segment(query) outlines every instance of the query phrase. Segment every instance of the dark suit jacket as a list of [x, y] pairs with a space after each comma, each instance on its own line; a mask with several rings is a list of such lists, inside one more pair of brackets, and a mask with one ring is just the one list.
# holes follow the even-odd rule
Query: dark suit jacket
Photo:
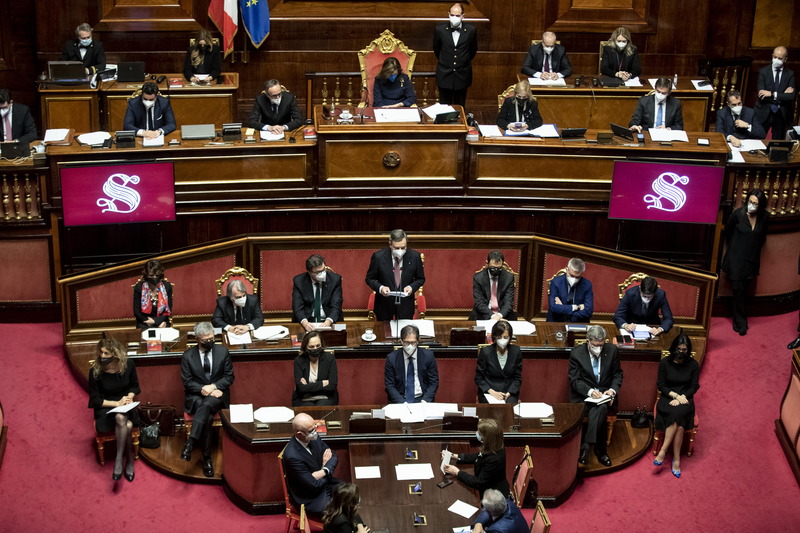
[[721, 109], [717, 111], [716, 120], [716, 131], [722, 133], [726, 139], [731, 135], [740, 139], [764, 139], [766, 135], [760, 121], [756, 119], [754, 109], [743, 106], [741, 114], [738, 118], [751, 125], [750, 131], [745, 128], [738, 128], [734, 127], [735, 121], [732, 110], [727, 105]]
[[[533, 77], [537, 73], [542, 72], [542, 68], [545, 54], [542, 43], [530, 46], [521, 72], [525, 74], [529, 77]], [[565, 47], [559, 44], [555, 44], [553, 52], [551, 54], [550, 63], [552, 72], [558, 72], [564, 77], [569, 77], [572, 73], [572, 66], [566, 54]]]
[[[606, 76], [615, 77], [616, 73], [621, 71], [630, 73], [632, 77], [636, 77], [640, 75], [642, 71], [638, 50], [634, 49], [633, 54], [628, 55], [624, 53], [619, 53], [615, 46], [609, 46], [607, 45], [603, 47], [601, 66], [601, 74]], [[623, 62], [620, 69], [620, 60]]]
[[[305, 319], [313, 322], [314, 287], [311, 279], [307, 273], [297, 274], [293, 279], [292, 305], [293, 315], [293, 321], [298, 323]], [[328, 271], [326, 275], [326, 280], [322, 285], [322, 294], [321, 305], [327, 317], [334, 322], [342, 321], [342, 304], [343, 300], [341, 275]]]
[[459, 458], [457, 462], [460, 464], [474, 464], [474, 475], [462, 470], [459, 471], [457, 478], [466, 485], [477, 490], [481, 494], [488, 489], [494, 489], [500, 491], [504, 496], [508, 497], [510, 492], [510, 487], [506, 477], [506, 456], [504, 448], [494, 453], [486, 454], [469, 453], [465, 454], [459, 454]]
[[[213, 326], [219, 328], [223, 328], [229, 325], [236, 325], [240, 323], [235, 321], [234, 303], [226, 296], [217, 298], [216, 307], [213, 314], [212, 321]], [[257, 297], [248, 293], [245, 305], [242, 309], [243, 322], [240, 324], [252, 324], [254, 330], [263, 325], [263, 315]]]
[[106, 59], [103, 44], [93, 37], [92, 43], [87, 47], [85, 56], [81, 59], [80, 50], [80, 40], [74, 39], [65, 43], [62, 52], [60, 61], [75, 61], [82, 62], [91, 74], [104, 70], [106, 65]]
[[383, 79], [375, 78], [373, 86], [373, 106], [377, 107], [402, 103], [406, 107], [416, 104], [416, 95], [414, 86], [406, 73], [399, 75], [393, 83], [388, 79]]
[[212, 45], [212, 49], [208, 53], [204, 55], [202, 62], [197, 66], [192, 65], [191, 55], [193, 48], [192, 46], [186, 51], [183, 73], [186, 80], [190, 80], [193, 75], [200, 74], [207, 74], [216, 80], [220, 77], [221, 69], [221, 56], [220, 47]]
[[[451, 29], [449, 22], [437, 26], [434, 33], [433, 44], [433, 51], [437, 58], [436, 81], [439, 87], [452, 90], [459, 90], [468, 88], [472, 82], [472, 67], [471, 63], [477, 52], [477, 35], [475, 27], [464, 22], [456, 29]], [[457, 46], [453, 45], [452, 31], [459, 31], [460, 35]]]
[[373, 253], [365, 280], [367, 285], [376, 292], [374, 310], [377, 320], [382, 321], [391, 320], [395, 312], [395, 296], [384, 297], [380, 293], [380, 286], [387, 286], [393, 291], [401, 291], [407, 286], [412, 287], [412, 294], [400, 299], [398, 317], [402, 319], [412, 319], [414, 314], [414, 294], [425, 282], [424, 270], [420, 254], [414, 250], [408, 247], [402, 261], [402, 269], [399, 287], [395, 286], [394, 273], [394, 260], [390, 249], [388, 246]]
[[234, 381], [234, 372], [231, 358], [227, 348], [220, 344], [215, 344], [212, 349], [212, 374], [210, 380], [206, 379], [202, 364], [199, 355], [199, 348], [195, 346], [185, 351], [181, 359], [181, 377], [183, 382], [185, 394], [185, 403], [184, 408], [186, 413], [195, 413], [195, 403], [202, 399], [201, 390], [204, 385], [213, 384], [223, 393], [221, 399], [226, 409], [230, 406], [230, 388]]
[[500, 392], [507, 392], [514, 396], [518, 397], [521, 389], [522, 377], [522, 356], [519, 346], [510, 344], [507, 347], [507, 360], [504, 368], [500, 367], [497, 357], [496, 344], [481, 348], [478, 356], [475, 379], [478, 391], [478, 399], [480, 403], [485, 402], [484, 394], [490, 389]]
[[340, 513], [332, 518], [329, 524], [324, 527], [323, 533], [357, 533], [357, 527], [352, 524], [364, 524], [363, 520], [358, 513], [352, 519], [344, 513]]
[[[163, 129], [165, 136], [175, 131], [176, 127], [176, 123], [169, 99], [161, 96], [157, 96], [153, 111], [154, 123], [153, 130]], [[142, 129], [147, 129], [146, 109], [142, 101], [142, 97], [139, 96], [128, 100], [128, 104], [123, 125], [123, 130], [129, 130], [136, 131]]]
[[[23, 104], [11, 103], [11, 131], [13, 139], [28, 144], [37, 138], [37, 130], [29, 107]], [[0, 140], [5, 140], [5, 130], [4, 121], [0, 116]]]
[[[320, 439], [309, 442], [310, 454], [296, 438], [292, 437], [287, 444], [283, 453], [284, 468], [286, 475], [289, 494], [292, 502], [298, 506], [304, 504], [308, 507], [324, 508], [325, 502], [314, 501], [320, 499], [327, 499], [326, 485], [334, 481], [332, 475], [338, 463], [338, 459], [335, 453], [323, 466], [322, 458], [323, 454], [329, 447]], [[324, 467], [330, 473], [321, 479], [315, 479], [311, 474]], [[316, 505], [310, 505], [313, 501]]]
[[[152, 327], [145, 324], [145, 320], [152, 317], [155, 322], [155, 328], [164, 322], [169, 322], [171, 316], [155, 316], [156, 310], [154, 305], [151, 316], [144, 314], [141, 309], [141, 298], [143, 282], [141, 280], [135, 284], [133, 292], [133, 313], [136, 320], [136, 328], [145, 329]], [[167, 295], [170, 310], [172, 313], [173, 307], [173, 289], [171, 284], [167, 281], [163, 281]]]
[[618, 394], [623, 380], [623, 372], [620, 365], [617, 346], [609, 343], [604, 344], [600, 357], [600, 377], [599, 382], [594, 376], [587, 342], [572, 349], [570, 355], [568, 375], [570, 386], [570, 402], [583, 402], [588, 395], [590, 390], [596, 389], [602, 392], [612, 388]]
[[[309, 357], [305, 354], [301, 354], [294, 359], [294, 377], [295, 387], [292, 394], [292, 405], [296, 405], [306, 394], [320, 395], [324, 395], [333, 400], [338, 404], [338, 393], [337, 389], [338, 377], [336, 361], [334, 355], [328, 352], [323, 352], [320, 356], [318, 364], [317, 377], [317, 382], [313, 383], [308, 383], [310, 372], [310, 364]], [[329, 380], [328, 387], [323, 387], [322, 380]], [[302, 378], [306, 380], [307, 384], [300, 383]]]
[[248, 122], [249, 127], [259, 130], [261, 130], [266, 126], [285, 125], [289, 131], [294, 130], [303, 125], [304, 121], [304, 117], [297, 103], [295, 96], [291, 92], [283, 91], [281, 101], [278, 107], [277, 114], [272, 112], [272, 104], [268, 96], [262, 92], [256, 97], [253, 109]]
[[[509, 124], [517, 121], [516, 98], [513, 96], [505, 99], [502, 105], [496, 121], [497, 126], [504, 130], [507, 129]], [[520, 119], [527, 124], [529, 129], [534, 129], [540, 127], [543, 123], [543, 119], [538, 108], [538, 103], [536, 100], [527, 102], [524, 109], [520, 108]]]
[[[655, 94], [642, 96], [639, 100], [637, 106], [629, 122], [629, 126], [639, 125], [644, 129], [653, 128], [657, 117], [654, 113], [655, 107]], [[666, 127], [675, 130], [683, 130], [684, 126], [681, 102], [676, 98], [669, 96], [664, 103], [665, 107], [663, 120]]]
[[486, 533], [528, 533], [530, 530], [525, 518], [512, 498], [507, 498], [507, 510], [502, 516], [495, 520], [491, 516], [484, 508], [480, 512], [476, 517], [474, 523], [481, 523]]
[[[783, 115], [784, 124], [788, 125], [792, 124], [792, 111], [796, 92], [785, 92], [788, 87], [796, 88], [794, 72], [784, 66], [782, 70], [779, 82], [779, 87], [775, 87], [774, 73], [771, 64], [762, 68], [759, 72], [757, 83], [757, 90], [768, 90], [777, 94], [777, 99], [770, 97], [761, 99], [757, 98], [755, 105], [755, 115], [759, 121], [765, 122], [771, 113], [771, 105], [775, 104], [780, 106], [779, 112]], [[785, 134], [785, 132], [781, 132], [781, 136]]]
[[[620, 328], [626, 323], [631, 323], [652, 325], [659, 324], [665, 332], [670, 330], [674, 322], [672, 313], [664, 289], [657, 289], [655, 294], [648, 306], [648, 311], [646, 315], [642, 315], [642, 304], [640, 287], [636, 286], [628, 289], [619, 304], [613, 318], [614, 323]], [[659, 318], [659, 308], [661, 311], [661, 318]]]
[[767, 236], [770, 217], [768, 213], [760, 211], [756, 219], [755, 229], [751, 225], [745, 208], [739, 207], [732, 212], [725, 225], [724, 234], [726, 246], [726, 252], [720, 269], [727, 274], [729, 279], [735, 281], [749, 279], [759, 275], [760, 268], [761, 250]]
[[[389, 403], [405, 403], [406, 370], [404, 360], [405, 355], [403, 349], [397, 349], [388, 354], [385, 366], [384, 381]], [[418, 348], [415, 362], [422, 392], [421, 401], [434, 402], [439, 383], [438, 371], [436, 361], [432, 351], [422, 348]]]
[[[593, 292], [592, 283], [587, 279], [583, 277], [576, 284], [570, 299], [570, 288], [565, 275], [561, 274], [550, 281], [550, 288], [547, 321], [558, 322], [575, 322], [586, 323], [590, 322], [593, 311]], [[575, 311], [572, 310], [572, 304], [584, 304], [584, 309]], [[563, 302], [559, 305], [555, 303], [556, 296]], [[570, 304], [566, 303], [571, 300]]]
[[[489, 270], [488, 268], [473, 275], [473, 288], [474, 308], [468, 320], [489, 320], [492, 314], [489, 306], [491, 295], [491, 287]], [[514, 275], [504, 269], [502, 269], [498, 280], [497, 287], [498, 311], [506, 320], [516, 320], [516, 313], [514, 313]]]

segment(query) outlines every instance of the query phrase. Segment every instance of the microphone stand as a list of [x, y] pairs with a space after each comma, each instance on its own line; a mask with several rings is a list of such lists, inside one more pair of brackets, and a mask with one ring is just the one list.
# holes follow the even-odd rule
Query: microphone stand
[[512, 408], [512, 412], [514, 415], [515, 424], [511, 425], [508, 430], [511, 432], [519, 432], [521, 429], [521, 417], [519, 412], [521, 409], [520, 404], [522, 403], [518, 400], [517, 404]]

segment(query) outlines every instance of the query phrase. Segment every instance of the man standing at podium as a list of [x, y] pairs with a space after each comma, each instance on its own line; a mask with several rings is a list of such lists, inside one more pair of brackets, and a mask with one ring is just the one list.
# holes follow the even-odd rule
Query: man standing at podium
[[338, 458], [325, 443], [320, 440], [316, 428], [318, 423], [307, 413], [298, 413], [291, 422], [294, 434], [285, 447], [282, 459], [286, 475], [287, 487], [292, 503], [298, 506], [305, 505], [306, 511], [314, 515], [320, 515], [325, 509], [335, 488], [341, 481], [332, 475], [338, 463]]
[[247, 126], [260, 131], [267, 131], [274, 134], [280, 134], [286, 131], [292, 131], [303, 125], [304, 119], [294, 95], [287, 91], [283, 91], [280, 83], [276, 78], [266, 81], [263, 91], [257, 96]]
[[[414, 294], [425, 282], [424, 268], [420, 254], [407, 246], [407, 234], [401, 229], [395, 229], [390, 234], [389, 247], [373, 252], [365, 280], [366, 284], [375, 292], [374, 312], [377, 321], [390, 321], [394, 316], [398, 319], [413, 319], [415, 306]], [[390, 292], [403, 293], [405, 296], [390, 295]]]
[[306, 261], [306, 273], [296, 275], [293, 279], [292, 306], [294, 321], [300, 323], [306, 331], [312, 331], [317, 323], [322, 327], [328, 327], [342, 319], [342, 304], [343, 300], [341, 278], [339, 274], [327, 270], [324, 258], [317, 254], [312, 254]]
[[471, 63], [477, 52], [477, 36], [475, 26], [463, 23], [464, 9], [462, 3], [454, 3], [450, 8], [448, 22], [437, 27], [434, 34], [433, 51], [437, 58], [436, 81], [439, 89], [440, 103], [465, 106], [467, 91], [472, 81], [472, 67]]
[[129, 99], [123, 124], [123, 130], [130, 131], [135, 131], [137, 136], [151, 139], [163, 135], [167, 135], [176, 130], [176, 123], [169, 99], [159, 95], [158, 85], [154, 82], [148, 81], [143, 84], [140, 96]]
[[86, 23], [82, 23], [75, 30], [76, 38], [65, 43], [61, 56], [61, 61], [76, 61], [84, 64], [87, 75], [92, 75], [105, 69], [106, 63], [106, 59], [103, 45], [100, 41], [93, 39], [91, 26]]
[[28, 106], [21, 104], [14, 103], [10, 93], [7, 89], [0, 89], [0, 142], [7, 142], [18, 141], [25, 144], [28, 144], [37, 138], [37, 134], [35, 124]]

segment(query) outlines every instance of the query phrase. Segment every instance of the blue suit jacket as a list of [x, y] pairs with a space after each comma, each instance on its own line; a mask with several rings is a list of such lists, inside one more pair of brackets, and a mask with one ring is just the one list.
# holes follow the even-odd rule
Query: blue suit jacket
[[[176, 130], [176, 123], [169, 99], [157, 95], [154, 107], [154, 130], [162, 129], [166, 136]], [[140, 96], [129, 100], [124, 120], [123, 130], [129, 130], [136, 131], [142, 129], [146, 129], [146, 111], [142, 101], [142, 97]]]
[[506, 512], [496, 520], [493, 520], [490, 514], [483, 508], [476, 518], [475, 524], [481, 523], [487, 533], [527, 533], [530, 531], [527, 522], [519, 509], [512, 499], [508, 497]]
[[[403, 349], [398, 349], [388, 354], [385, 366], [384, 381], [389, 403], [405, 403], [406, 372]], [[434, 402], [439, 383], [438, 371], [435, 358], [432, 351], [422, 348], [418, 348], [416, 362], [422, 394], [418, 401]]]
[[[661, 289], [657, 289], [652, 301], [648, 304], [648, 311], [646, 315], [642, 313], [642, 303], [639, 285], [627, 290], [616, 311], [613, 318], [614, 323], [620, 328], [626, 323], [631, 323], [653, 325], [658, 323], [665, 333], [670, 330], [674, 322], [672, 313], [668, 303], [665, 291]], [[659, 308], [661, 311], [661, 318], [659, 318]]]
[[[323, 466], [322, 458], [323, 454], [329, 447], [320, 439], [310, 441], [309, 446], [310, 453], [298, 442], [296, 438], [292, 437], [287, 444], [283, 454], [283, 462], [286, 475], [289, 494], [292, 502], [297, 505], [305, 504], [307, 508], [318, 509], [323, 509], [327, 503], [328, 493], [326, 485], [337, 482], [332, 475], [338, 463], [338, 459], [335, 453]], [[320, 479], [315, 479], [312, 473], [324, 467], [328, 470], [329, 474]]]
[[749, 132], [746, 128], [736, 128], [734, 125], [735, 121], [732, 111], [729, 107], [725, 106], [724, 108], [717, 111], [716, 122], [716, 131], [722, 133], [726, 139], [731, 135], [740, 139], [764, 139], [766, 135], [762, 125], [755, 117], [754, 109], [743, 106], [739, 119], [752, 125]]
[[[552, 279], [550, 285], [549, 303], [547, 317], [547, 321], [558, 322], [590, 322], [593, 311], [593, 291], [591, 282], [587, 279], [582, 277], [575, 287], [573, 303], [577, 305], [584, 304], [584, 310], [572, 311], [572, 304], [567, 304], [569, 297], [569, 285], [566, 279], [566, 275], [562, 274]], [[560, 305], [555, 303], [556, 296], [563, 302]]]

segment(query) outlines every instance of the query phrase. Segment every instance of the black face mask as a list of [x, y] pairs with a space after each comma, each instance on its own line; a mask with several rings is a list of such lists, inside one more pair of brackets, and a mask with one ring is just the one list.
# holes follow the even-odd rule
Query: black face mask
[[323, 348], [319, 347], [321, 348], [309, 349], [307, 351], [308, 355], [312, 357], [318, 357], [322, 354], [323, 350]]
[[160, 280], [159, 278], [155, 277], [146, 277], [145, 280], [147, 282], [149, 286], [154, 288], [155, 287], [159, 284]]
[[211, 46], [209, 45], [203, 45], [199, 46], [199, 51], [204, 54], [210, 52], [211, 48]]
[[500, 267], [490, 267], [489, 269], [490, 275], [494, 276], [495, 277], [500, 275], [502, 268]]
[[205, 351], [211, 350], [214, 345], [214, 339], [204, 342], [199, 342], [198, 345]]
[[115, 358], [113, 357], [106, 357], [108, 358], [99, 357], [99, 362], [102, 367], [106, 367], [110, 364], [112, 363]]
[[517, 96], [516, 100], [520, 105], [524, 105], [528, 100], [527, 98], [518, 98]]

